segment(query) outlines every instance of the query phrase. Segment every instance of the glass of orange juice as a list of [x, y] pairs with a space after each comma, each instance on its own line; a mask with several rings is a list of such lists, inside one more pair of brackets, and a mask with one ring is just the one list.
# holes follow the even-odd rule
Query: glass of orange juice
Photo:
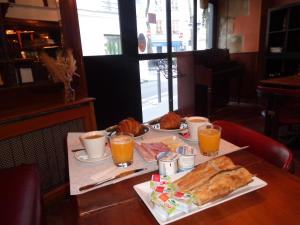
[[117, 133], [117, 134], [110, 136], [109, 141], [110, 139], [110, 145], [112, 154], [112, 158], [114, 162], [115, 165], [119, 167], [126, 167], [132, 164], [133, 160], [134, 142], [134, 137], [132, 134], [128, 133]]
[[221, 127], [217, 125], [211, 124], [209, 125], [202, 126], [198, 128], [198, 138], [199, 148], [201, 153], [206, 156], [214, 156], [218, 154], [220, 144], [221, 132]]

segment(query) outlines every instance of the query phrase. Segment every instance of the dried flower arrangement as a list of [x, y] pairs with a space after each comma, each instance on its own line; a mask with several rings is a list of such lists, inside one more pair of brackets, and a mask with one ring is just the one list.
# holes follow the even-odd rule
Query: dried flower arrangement
[[79, 74], [75, 72], [77, 68], [76, 64], [76, 61], [73, 56], [71, 48], [66, 50], [59, 50], [56, 55], [56, 58], [54, 58], [50, 57], [47, 53], [43, 52], [39, 55], [41, 60], [45, 65], [54, 82], [62, 82], [64, 83], [65, 91], [65, 102], [69, 102], [75, 100], [75, 90], [71, 88], [71, 83], [73, 80], [73, 76], [79, 76]]

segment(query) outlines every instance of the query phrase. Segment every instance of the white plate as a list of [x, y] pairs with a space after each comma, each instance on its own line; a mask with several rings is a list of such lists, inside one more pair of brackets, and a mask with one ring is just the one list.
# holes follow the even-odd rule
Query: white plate
[[187, 123], [185, 121], [181, 121], [180, 128], [178, 129], [160, 129], [160, 125], [159, 121], [156, 121], [149, 123], [150, 128], [151, 128], [156, 131], [166, 132], [170, 132], [168, 133], [172, 132], [177, 133], [186, 129], [187, 127]]
[[[150, 181], [135, 185], [134, 188], [140, 197], [144, 202], [159, 224], [168, 224], [170, 223], [191, 215], [211, 207], [218, 205], [222, 203], [238, 197], [247, 193], [254, 191], [263, 187], [267, 185], [268, 184], [264, 181], [256, 177], [253, 177], [253, 181], [247, 185], [236, 190], [228, 195], [224, 197], [211, 202], [205, 204], [201, 206], [198, 206], [194, 205], [188, 213], [180, 212], [179, 211], [170, 217], [169, 218], [165, 218], [158, 213], [159, 212], [154, 210], [154, 206], [150, 199], [150, 195], [152, 191], [152, 189], [150, 189]], [[180, 173], [175, 174], [177, 175], [172, 176], [172, 181], [178, 179], [187, 173], [188, 172], [184, 172]]]
[[[139, 135], [134, 137], [136, 139], [140, 138], [147, 134], [150, 130], [149, 127], [148, 127], [144, 125], [142, 125], [142, 134]], [[118, 125], [114, 125], [114, 126], [109, 127], [104, 130], [108, 133], [108, 137], [109, 136], [113, 134], [116, 133], [116, 129]]]
[[84, 162], [90, 163], [94, 162], [98, 162], [106, 159], [111, 157], [111, 152], [109, 148], [106, 148], [105, 152], [103, 156], [99, 158], [95, 158], [89, 159], [87, 154], [86, 151], [86, 150], [79, 151], [74, 153], [74, 157], [78, 160]]
[[[173, 139], [176, 144], [177, 142], [179, 146], [182, 146], [187, 145], [187, 144], [183, 142], [180, 138], [174, 135], [169, 135], [171, 136], [163, 136], [154, 138], [150, 138], [143, 140], [137, 141], [138, 144], [145, 143], [156, 143], [164, 141], [162, 140]], [[146, 156], [149, 155], [144, 153], [139, 150], [141, 149], [135, 148], [146, 162], [150, 163], [158, 160], [154, 157], [150, 157]]]
[[[185, 130], [183, 131], [178, 133], [179, 137], [186, 141], [194, 143], [198, 143], [198, 139], [191, 139], [189, 135], [187, 130]], [[188, 134], [188, 137], [184, 135], [187, 134]]]

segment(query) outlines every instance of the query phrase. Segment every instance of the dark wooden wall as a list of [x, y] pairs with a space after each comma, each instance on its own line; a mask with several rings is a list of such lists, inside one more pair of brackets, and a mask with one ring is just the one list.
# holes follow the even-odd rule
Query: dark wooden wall
[[[235, 53], [231, 54], [230, 58], [241, 63], [244, 65], [244, 72], [242, 80], [241, 95], [241, 100], [244, 102], [255, 102], [256, 100], [256, 87], [257, 81], [261, 79], [260, 76], [261, 76], [259, 70], [260, 72], [259, 64], [258, 60], [259, 54], [258, 52], [252, 52], [248, 53]], [[232, 92], [236, 92], [236, 90], [232, 90]]]
[[127, 117], [132, 117], [140, 121], [142, 121], [140, 82], [138, 75], [138, 67], [136, 67], [136, 60], [125, 55], [121, 56], [107, 56], [103, 57], [99, 56], [88, 57], [84, 57], [84, 62], [86, 70], [89, 96], [96, 98], [95, 107], [98, 129], [102, 129], [115, 124]]

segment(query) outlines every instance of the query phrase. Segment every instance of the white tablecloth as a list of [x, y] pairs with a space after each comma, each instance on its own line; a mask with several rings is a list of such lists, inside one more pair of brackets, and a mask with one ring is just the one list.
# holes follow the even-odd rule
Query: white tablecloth
[[[113, 183], [119, 182], [126, 179], [146, 173], [157, 170], [158, 168], [157, 162], [148, 163], [141, 157], [137, 151], [134, 152], [134, 160], [132, 165], [127, 168], [119, 168], [114, 165], [111, 157], [101, 161], [92, 163], [82, 162], [78, 160], [74, 157], [73, 149], [79, 149], [83, 147], [79, 140], [79, 136], [83, 133], [68, 133], [67, 141], [68, 153], [69, 174], [70, 184], [70, 195], [76, 195], [81, 194], [103, 186], [109, 185]], [[115, 180], [85, 191], [79, 191], [79, 187], [96, 182], [120, 173], [126, 170], [138, 169], [139, 168], [148, 168], [146, 170]], [[240, 147], [232, 144], [222, 139], [220, 144], [220, 148], [219, 155], [224, 155], [234, 151], [240, 150]], [[176, 133], [166, 132], [160, 132], [151, 130], [138, 141], [145, 141], [153, 139], [157, 137], [170, 136], [177, 135]], [[207, 157], [200, 154], [199, 149], [197, 143], [187, 142], [185, 143], [193, 147], [198, 150], [195, 161], [197, 165], [210, 159], [212, 157]]]

